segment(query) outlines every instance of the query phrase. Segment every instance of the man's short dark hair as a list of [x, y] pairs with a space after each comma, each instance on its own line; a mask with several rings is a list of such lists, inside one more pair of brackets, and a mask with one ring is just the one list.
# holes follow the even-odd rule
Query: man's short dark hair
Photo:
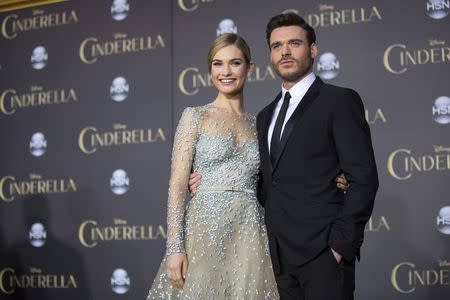
[[280, 27], [289, 26], [298, 26], [302, 28], [306, 31], [307, 35], [308, 44], [310, 45], [316, 42], [316, 35], [314, 29], [301, 17], [295, 13], [291, 12], [289, 13], [285, 13], [277, 15], [271, 18], [266, 27], [266, 36], [267, 42], [270, 48], [270, 37], [273, 30]]

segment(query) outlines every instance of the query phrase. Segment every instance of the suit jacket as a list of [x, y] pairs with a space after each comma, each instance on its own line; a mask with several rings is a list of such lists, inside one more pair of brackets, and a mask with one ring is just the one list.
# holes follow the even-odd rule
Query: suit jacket
[[[268, 129], [276, 103], [281, 98], [281, 92], [274, 101], [263, 109], [257, 116], [257, 125], [261, 163], [260, 179], [258, 191], [258, 199], [265, 208], [265, 215], [270, 247], [275, 269], [280, 261], [291, 264], [300, 265], [306, 263], [329, 246], [350, 261], [359, 255], [359, 250], [362, 244], [365, 225], [371, 214], [378, 185], [378, 180], [369, 127], [365, 119], [365, 111], [360, 97], [355, 91], [327, 84], [317, 77], [286, 124], [281, 139], [281, 150], [274, 165], [271, 165], [267, 139]], [[345, 194], [336, 187], [335, 178], [342, 171], [351, 185]]]

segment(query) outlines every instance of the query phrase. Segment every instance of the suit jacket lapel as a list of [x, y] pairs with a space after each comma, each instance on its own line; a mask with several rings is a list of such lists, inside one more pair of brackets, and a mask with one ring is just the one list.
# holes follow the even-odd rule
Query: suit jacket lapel
[[307, 92], [303, 98], [286, 124], [283, 131], [281, 141], [281, 149], [278, 156], [275, 161], [275, 165], [273, 166], [272, 171], [275, 170], [282, 155], [290, 135], [292, 131], [295, 126], [300, 120], [303, 115], [307, 110], [316, 97], [318, 96], [321, 85], [322, 86], [323, 82], [318, 76]]

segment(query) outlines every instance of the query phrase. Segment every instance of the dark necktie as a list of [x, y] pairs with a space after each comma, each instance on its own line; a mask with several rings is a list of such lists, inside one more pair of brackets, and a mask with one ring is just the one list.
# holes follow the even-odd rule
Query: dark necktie
[[275, 123], [274, 130], [272, 135], [270, 153], [270, 157], [272, 165], [273, 166], [280, 150], [281, 132], [283, 124], [285, 119], [289, 104], [289, 99], [290, 101], [291, 96], [289, 92], [286, 92], [284, 98], [283, 103], [280, 110]]

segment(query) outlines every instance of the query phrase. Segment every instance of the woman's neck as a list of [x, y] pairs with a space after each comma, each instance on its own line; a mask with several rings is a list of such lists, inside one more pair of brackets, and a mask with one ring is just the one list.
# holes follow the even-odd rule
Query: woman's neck
[[245, 111], [243, 101], [243, 94], [241, 93], [237, 95], [230, 96], [224, 95], [219, 93], [215, 100], [211, 103], [216, 106], [227, 110], [228, 112], [240, 115], [244, 113]]

